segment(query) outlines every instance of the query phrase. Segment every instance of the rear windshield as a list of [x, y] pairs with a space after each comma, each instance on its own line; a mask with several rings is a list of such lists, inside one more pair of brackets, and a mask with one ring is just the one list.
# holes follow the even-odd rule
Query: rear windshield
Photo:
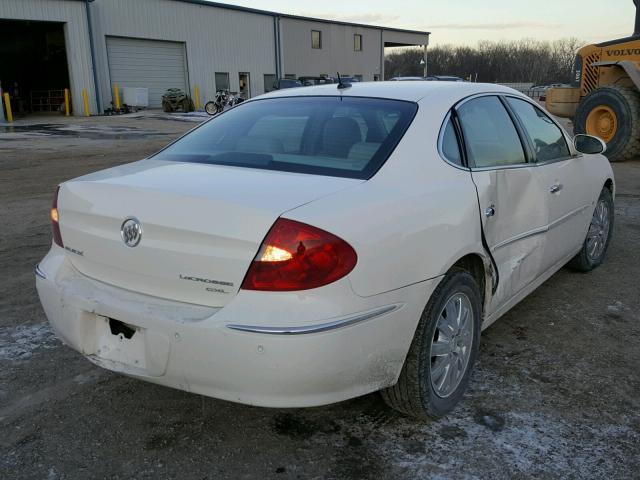
[[157, 154], [154, 158], [160, 160], [213, 164], [365, 179], [370, 178], [385, 162], [410, 124], [418, 107], [412, 102], [384, 99], [324, 96], [320, 97], [285, 97], [252, 101], [242, 104], [215, 117]]

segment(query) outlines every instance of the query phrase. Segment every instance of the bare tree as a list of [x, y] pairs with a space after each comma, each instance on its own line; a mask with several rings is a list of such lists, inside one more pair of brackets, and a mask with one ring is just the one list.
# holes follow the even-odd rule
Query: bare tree
[[[569, 38], [550, 42], [544, 42], [530, 39], [508, 42], [480, 41], [475, 47], [444, 45], [430, 48], [428, 52], [428, 71], [430, 75], [452, 75], [475, 79], [484, 82], [529, 82], [538, 84], [570, 82], [576, 50], [585, 43], [575, 38]], [[424, 52], [420, 49], [408, 49], [401, 51], [394, 51], [385, 57], [385, 79], [397, 76], [422, 76], [423, 66], [419, 64]]]

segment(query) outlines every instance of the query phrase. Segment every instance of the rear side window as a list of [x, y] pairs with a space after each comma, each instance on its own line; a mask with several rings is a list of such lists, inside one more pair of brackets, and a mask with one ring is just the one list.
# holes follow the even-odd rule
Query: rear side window
[[511, 97], [507, 97], [507, 101], [520, 120], [524, 127], [533, 144], [537, 161], [542, 162], [569, 157], [570, 153], [565, 138], [560, 129], [544, 112], [527, 101]]
[[320, 97], [283, 97], [246, 102], [214, 118], [157, 154], [154, 158], [160, 160], [202, 163], [366, 179], [371, 177], [388, 158], [415, 116], [417, 105], [412, 102], [384, 99], [324, 96]]
[[462, 165], [462, 159], [459, 145], [453, 124], [451, 119], [449, 118], [443, 131], [442, 144], [442, 153], [447, 160], [457, 165]]
[[515, 127], [507, 111], [499, 99], [493, 96], [475, 98], [463, 104], [457, 111], [471, 165], [478, 168], [487, 167], [496, 167], [514, 165], [526, 163], [523, 147]]

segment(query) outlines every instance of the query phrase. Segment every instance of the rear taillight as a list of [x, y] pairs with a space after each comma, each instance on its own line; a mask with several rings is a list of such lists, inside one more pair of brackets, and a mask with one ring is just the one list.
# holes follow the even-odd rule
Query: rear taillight
[[51, 218], [52, 226], [52, 235], [54, 243], [61, 247], [64, 247], [60, 231], [59, 221], [58, 202], [58, 196], [60, 187], [58, 186], [54, 195], [50, 214]]
[[356, 266], [357, 256], [353, 248], [342, 239], [328, 232], [306, 224], [280, 217], [272, 227], [264, 240], [258, 253], [252, 262], [243, 282], [241, 288], [248, 290], [275, 291], [287, 291], [311, 289], [326, 285], [347, 275]]

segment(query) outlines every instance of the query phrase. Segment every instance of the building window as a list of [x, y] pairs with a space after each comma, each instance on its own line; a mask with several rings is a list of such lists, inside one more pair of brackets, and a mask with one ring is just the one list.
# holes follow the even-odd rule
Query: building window
[[362, 35], [360, 34], [354, 34], [354, 51], [362, 51]]
[[312, 30], [311, 33], [311, 38], [312, 48], [315, 49], [321, 49], [322, 47], [322, 40], [321, 31], [316, 30]]
[[229, 73], [227, 72], [215, 72], [215, 83], [216, 89], [217, 91], [222, 90], [229, 90], [230, 88], [229, 77]]
[[264, 74], [264, 91], [265, 93], [274, 90], [274, 85], [276, 82], [276, 75], [274, 74]]

